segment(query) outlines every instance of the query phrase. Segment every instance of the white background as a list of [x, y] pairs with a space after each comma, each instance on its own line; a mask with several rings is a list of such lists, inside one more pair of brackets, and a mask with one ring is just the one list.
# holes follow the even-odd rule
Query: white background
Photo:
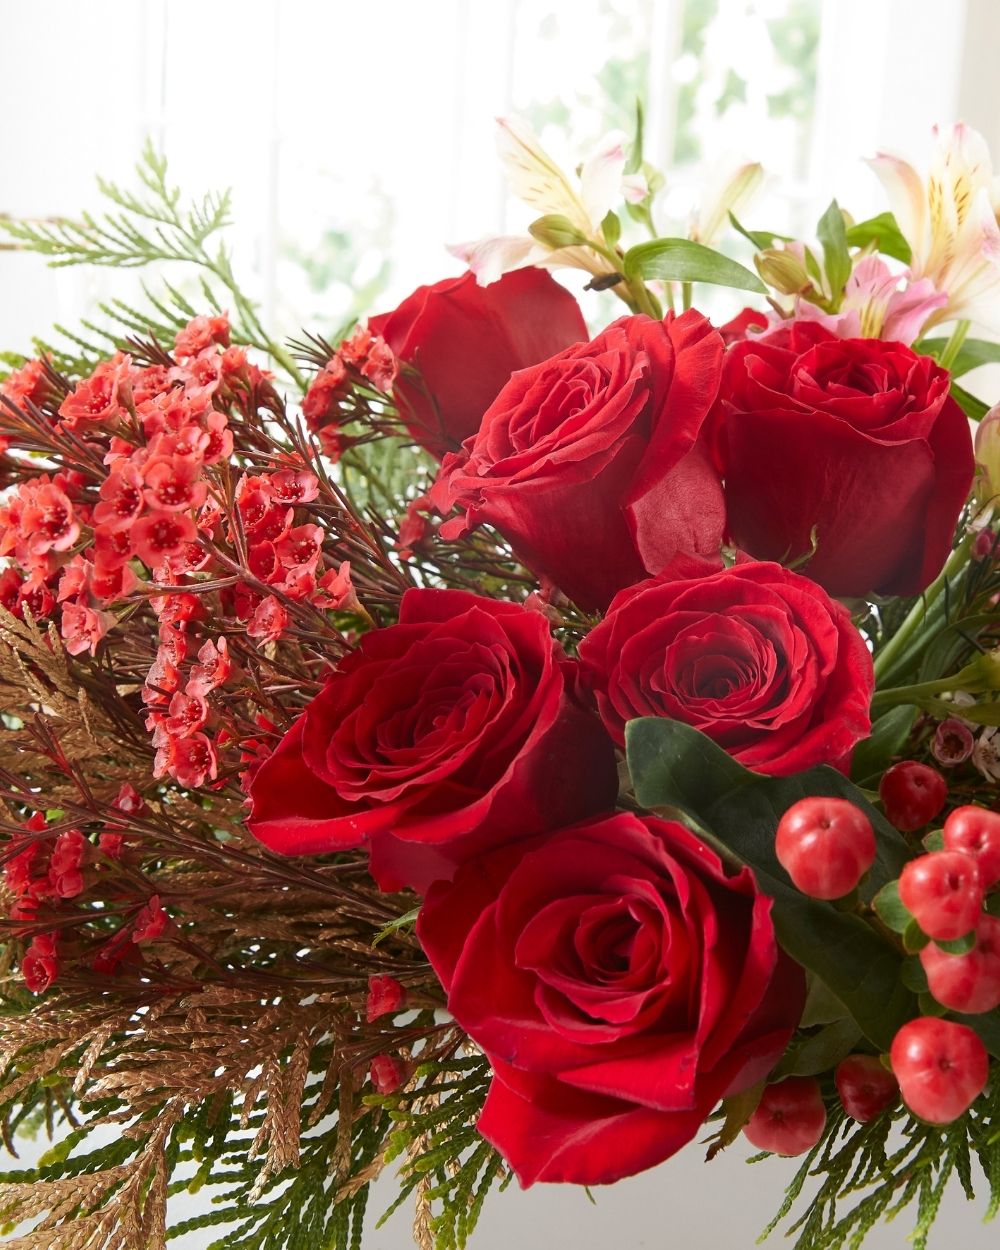
[[[650, 155], [669, 161], [675, 149], [679, 92], [696, 75], [699, 159], [735, 149], [781, 176], [750, 222], [775, 227], [812, 221], [833, 193], [859, 217], [882, 207], [876, 183], [858, 160], [883, 146], [920, 160], [932, 122], [962, 118], [982, 130], [1000, 153], [1000, 3], [982, 0], [797, 0], [820, 15], [814, 94], [803, 118], [773, 119], [767, 100], [776, 76], [796, 73], [774, 63], [763, 23], [794, 9], [796, 0], [714, 0], [709, 42], [700, 58], [683, 55], [684, 12], [680, 0], [478, 0], [379, 0], [375, 3], [256, 0], [0, 0], [0, 212], [18, 216], [68, 216], [95, 205], [94, 174], [126, 181], [146, 134], [168, 153], [176, 181], [192, 194], [229, 184], [235, 189], [237, 265], [274, 325], [330, 333], [351, 308], [354, 287], [380, 283], [382, 307], [455, 268], [441, 244], [500, 230], [510, 219], [492, 148], [492, 116], [560, 100], [570, 113], [571, 142], [586, 145], [604, 129], [596, 77], [611, 56], [642, 65], [638, 83], [649, 104]], [[597, 1194], [596, 1207], [579, 1190], [547, 1187], [492, 1199], [473, 1250], [565, 1246], [744, 1250], [769, 1218], [793, 1166], [776, 1160], [748, 1169], [739, 1145], [707, 1167], [697, 1146], [656, 1171]], [[30, 336], [60, 321], [71, 326], [98, 299], [135, 293], [131, 274], [46, 270], [36, 257], [0, 250], [0, 348], [29, 351]], [[952, 1193], [931, 1244], [975, 1250], [996, 1245], [1000, 1231], [979, 1226], [979, 1212]], [[409, 1211], [365, 1239], [366, 1250], [406, 1250]], [[714, 99], [732, 67], [745, 84], [745, 102], [720, 113]], [[871, 1234], [870, 1250], [906, 1245], [906, 1213], [895, 1225]], [[690, 208], [691, 170], [669, 184], [670, 204], [679, 217]], [[332, 230], [355, 239], [330, 260], [323, 239]], [[387, 1205], [392, 1191], [383, 1187], [373, 1196], [372, 1211]], [[317, 285], [317, 257], [331, 270]]]

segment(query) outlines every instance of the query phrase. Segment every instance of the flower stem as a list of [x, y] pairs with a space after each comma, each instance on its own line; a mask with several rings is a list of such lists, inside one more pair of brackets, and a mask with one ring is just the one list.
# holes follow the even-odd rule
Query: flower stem
[[965, 564], [975, 537], [970, 531], [961, 541], [951, 554], [938, 576], [915, 604], [892, 637], [880, 648], [874, 660], [874, 668], [877, 681], [882, 680], [895, 662], [900, 658], [914, 635], [924, 623], [930, 608], [938, 598], [951, 577]]
[[969, 320], [961, 320], [956, 323], [951, 335], [942, 352], [939, 362], [941, 367], [950, 371], [963, 345], [969, 331], [971, 324]]

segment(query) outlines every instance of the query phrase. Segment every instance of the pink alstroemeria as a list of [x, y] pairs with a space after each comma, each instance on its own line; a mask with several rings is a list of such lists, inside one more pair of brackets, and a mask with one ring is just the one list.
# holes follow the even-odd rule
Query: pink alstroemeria
[[[620, 130], [608, 133], [580, 168], [579, 182], [576, 186], [545, 150], [531, 127], [519, 118], [500, 118], [497, 146], [511, 192], [539, 215], [563, 218], [582, 240], [599, 239], [601, 223], [620, 196], [636, 204], [648, 196], [648, 187], [642, 174], [626, 174], [625, 136]], [[615, 265], [583, 243], [569, 246], [551, 246], [529, 235], [489, 236], [479, 240], [450, 246], [448, 250], [469, 265], [481, 285], [487, 285], [511, 270], [529, 265], [580, 268], [596, 276], [615, 272]]]
[[928, 279], [936, 290], [947, 294], [947, 302], [931, 314], [929, 325], [965, 318], [1000, 331], [1000, 227], [996, 218], [1000, 202], [1000, 185], [994, 176], [987, 144], [978, 132], [960, 123], [948, 128], [934, 127], [935, 144], [926, 180], [907, 161], [881, 152], [870, 163], [885, 187], [899, 227], [912, 252], [910, 271], [913, 280]]
[[804, 300], [797, 301], [795, 317], [819, 321], [832, 332], [843, 338], [866, 337], [897, 341], [910, 345], [948, 302], [947, 294], [936, 290], [928, 278], [907, 281], [906, 274], [893, 273], [881, 258], [870, 254], [858, 262], [846, 284], [840, 311], [834, 314], [823, 313], [816, 305]]

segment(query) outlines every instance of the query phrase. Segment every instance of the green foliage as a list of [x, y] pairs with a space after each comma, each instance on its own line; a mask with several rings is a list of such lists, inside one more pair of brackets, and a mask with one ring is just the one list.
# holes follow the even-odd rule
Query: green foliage
[[823, 250], [824, 268], [831, 298], [835, 305], [839, 306], [844, 287], [852, 272], [852, 261], [849, 251], [843, 214], [836, 200], [833, 200], [820, 219], [817, 228], [817, 236]]
[[633, 246], [624, 255], [624, 269], [627, 278], [659, 279], [665, 281], [700, 282], [731, 287], [766, 294], [766, 289], [759, 279], [741, 264], [710, 248], [687, 239], [675, 238], [661, 238]]
[[781, 814], [797, 800], [808, 795], [830, 795], [849, 799], [865, 811], [876, 833], [878, 851], [865, 892], [869, 895], [897, 876], [910, 855], [904, 840], [839, 772], [825, 766], [787, 777], [770, 777], [748, 771], [697, 729], [659, 717], [631, 721], [625, 730], [629, 768], [638, 802], [649, 809], [666, 808], [682, 813], [727, 855], [751, 866], [762, 889], [774, 899], [774, 923], [781, 944], [799, 963], [817, 975], [842, 1002], [865, 1035], [878, 1047], [887, 1048], [899, 1026], [916, 1011], [913, 997], [900, 980], [900, 954], [862, 918], [801, 894], [791, 883], [774, 854], [774, 836]]
[[[302, 377], [292, 357], [266, 335], [254, 303], [245, 296], [233, 272], [229, 250], [215, 237], [229, 224], [230, 192], [212, 193], [184, 207], [179, 189], [169, 184], [166, 159], [147, 142], [136, 170], [141, 189], [133, 192], [99, 179], [100, 190], [114, 207], [101, 218], [84, 213], [79, 220], [64, 219], [53, 222], [0, 221], [0, 225], [19, 247], [47, 257], [53, 268], [85, 264], [105, 267], [136, 268], [168, 262], [195, 266], [201, 273], [201, 293], [209, 308], [220, 308], [219, 290], [226, 293], [238, 339], [268, 353], [292, 381], [301, 384]], [[148, 327], [149, 317], [116, 302], [102, 309], [129, 332]], [[189, 306], [176, 290], [167, 284], [168, 299], [153, 301], [154, 308], [169, 326]], [[64, 329], [56, 327], [82, 355], [85, 361], [106, 351]], [[75, 358], [64, 350], [56, 359]]]
[[985, 1218], [992, 1221], [1000, 1207], [1000, 1087], [995, 1084], [960, 1120], [943, 1128], [919, 1123], [898, 1107], [861, 1126], [845, 1116], [835, 1101], [831, 1100], [827, 1130], [821, 1142], [807, 1155], [787, 1190], [781, 1209], [761, 1237], [762, 1241], [789, 1216], [812, 1177], [819, 1178], [818, 1190], [804, 1199], [808, 1206], [786, 1231], [794, 1250], [857, 1250], [878, 1221], [891, 1219], [915, 1202], [917, 1219], [909, 1238], [916, 1250], [925, 1250], [947, 1183], [956, 1176], [969, 1199], [973, 1198], [973, 1163], [977, 1161], [987, 1182], [990, 1196]]
[[911, 261], [911, 249], [901, 232], [894, 216], [891, 212], [887, 211], [852, 225], [846, 231], [846, 243], [852, 247], [862, 248], [874, 244], [876, 250], [883, 254], [897, 259], [906, 264]]
[[475, 1131], [475, 1123], [485, 1098], [490, 1078], [489, 1064], [481, 1055], [417, 1069], [418, 1086], [390, 1096], [372, 1096], [366, 1099], [367, 1104], [384, 1108], [394, 1123], [385, 1156], [387, 1164], [403, 1156], [400, 1194], [379, 1221], [378, 1227], [413, 1193], [426, 1209], [425, 1222], [429, 1237], [425, 1243], [437, 1250], [463, 1250], [477, 1223], [487, 1195], [496, 1183], [504, 1189], [512, 1178], [498, 1153]]

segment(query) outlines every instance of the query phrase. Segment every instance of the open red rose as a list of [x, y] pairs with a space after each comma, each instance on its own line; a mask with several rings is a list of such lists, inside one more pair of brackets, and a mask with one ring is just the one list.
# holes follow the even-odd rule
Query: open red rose
[[441, 534], [452, 537], [482, 522], [495, 526], [530, 569], [548, 578], [585, 609], [603, 608], [616, 591], [663, 567], [676, 553], [718, 553], [725, 523], [721, 485], [699, 440], [702, 425], [716, 397], [724, 351], [720, 335], [703, 316], [692, 310], [677, 319], [671, 313], [661, 322], [642, 315], [621, 318], [597, 336], [513, 377], [489, 409], [475, 438], [457, 456], [447, 458], [430, 498], [444, 512], [456, 505], [464, 511], [464, 521], [446, 523]]
[[970, 488], [975, 466], [967, 418], [949, 395], [949, 375], [930, 358], [918, 355], [902, 344], [871, 339], [840, 339], [815, 322], [803, 321], [734, 345], [727, 354], [720, 397], [720, 454], [724, 472], [729, 533], [735, 543], [755, 557], [790, 562], [809, 555], [815, 536], [816, 549], [803, 570], [832, 594], [841, 596], [916, 595], [933, 580], [950, 552], [955, 525]]
[[502, 849], [462, 867], [452, 884], [433, 887], [418, 918], [418, 936], [448, 995], [449, 1011], [491, 1059], [494, 1076], [478, 1128], [514, 1168], [522, 1184], [544, 1181], [606, 1184], [655, 1165], [689, 1142], [719, 1099], [763, 1080], [782, 1053], [799, 1019], [804, 997], [803, 973], [776, 945], [768, 898], [759, 892], [750, 868], [729, 877], [716, 853], [680, 824], [624, 813]]
[[479, 286], [472, 272], [418, 288], [393, 311], [368, 319], [369, 330], [383, 338], [397, 360], [407, 366], [396, 377], [392, 392], [413, 439], [440, 459], [477, 432], [483, 414], [515, 370], [525, 368], [587, 337], [586, 325], [574, 296], [543, 270], [530, 267], [510, 273], [488, 286]]
[[426, 888], [434, 879], [451, 875], [457, 862], [493, 843], [527, 835], [613, 808], [618, 786], [613, 750], [596, 715], [573, 698], [577, 664], [564, 657], [541, 614], [460, 591], [412, 589], [404, 595], [398, 624], [370, 632], [339, 667], [250, 782], [250, 830], [271, 849], [284, 854], [316, 854], [369, 844], [372, 873], [383, 888]]
[[689, 724], [706, 734], [747, 767], [773, 775], [786, 775], [820, 764], [842, 765], [855, 744], [870, 732], [869, 707], [874, 685], [871, 657], [847, 610], [809, 579], [771, 563], [746, 560], [729, 569], [697, 560], [679, 562], [658, 575], [618, 594], [604, 619], [584, 640], [579, 649], [586, 679], [593, 685], [604, 724], [617, 743], [623, 746], [625, 723], [639, 716], [664, 716]]

